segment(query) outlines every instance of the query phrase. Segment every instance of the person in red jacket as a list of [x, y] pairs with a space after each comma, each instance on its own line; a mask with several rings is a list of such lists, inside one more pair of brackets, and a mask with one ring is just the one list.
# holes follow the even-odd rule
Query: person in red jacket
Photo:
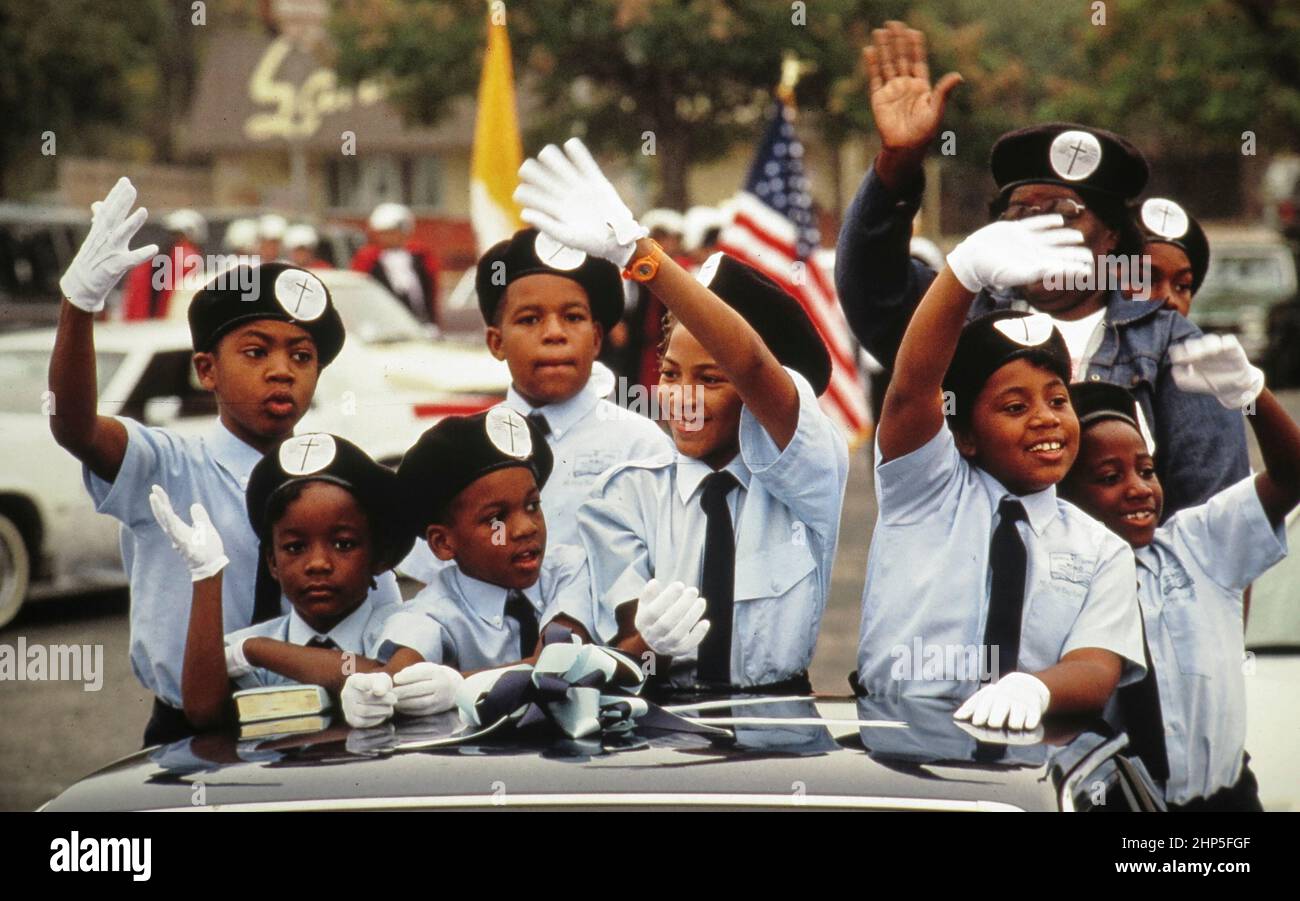
[[412, 239], [415, 218], [408, 208], [399, 203], [380, 203], [369, 218], [370, 242], [361, 248], [352, 259], [350, 269], [367, 273], [375, 278], [408, 307], [422, 321], [440, 324], [437, 296], [439, 261], [433, 249]]
[[160, 253], [135, 267], [128, 275], [123, 296], [123, 320], [161, 319], [166, 317], [171, 294], [185, 279], [196, 280], [201, 284], [204, 272], [201, 245], [207, 238], [207, 223], [202, 215], [191, 209], [182, 209], [171, 212], [163, 221], [170, 234], [170, 241]]

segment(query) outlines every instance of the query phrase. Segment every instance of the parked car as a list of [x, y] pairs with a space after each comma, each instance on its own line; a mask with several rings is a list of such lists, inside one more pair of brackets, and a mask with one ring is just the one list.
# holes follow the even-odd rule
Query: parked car
[[1264, 363], [1269, 346], [1269, 314], [1274, 307], [1292, 301], [1300, 290], [1294, 254], [1288, 244], [1276, 233], [1265, 229], [1241, 229], [1231, 230], [1206, 228], [1211, 250], [1209, 265], [1205, 279], [1192, 303], [1190, 318], [1205, 331], [1235, 334], [1252, 360]]
[[[80, 463], [54, 442], [47, 417], [57, 410], [58, 399], [47, 394], [47, 375], [54, 331], [42, 329], [0, 334], [0, 440], [6, 464], [0, 471], [0, 627], [12, 620], [25, 600], [125, 585], [118, 543], [117, 521], [96, 513], [83, 485]], [[106, 324], [95, 330], [100, 411], [107, 415], [124, 415], [152, 425], [164, 422], [184, 432], [204, 429], [216, 414], [215, 398], [193, 384], [189, 333], [173, 324]]]
[[[9, 463], [0, 476], [0, 627], [12, 619], [26, 600], [123, 585], [116, 520], [95, 513], [82, 483], [80, 464], [52, 440], [47, 416], [57, 399], [47, 397], [47, 373], [54, 331], [43, 328], [0, 335], [0, 444]], [[473, 413], [501, 401], [509, 382], [507, 365], [492, 358], [481, 342], [430, 337], [423, 325], [367, 275], [345, 271], [323, 271], [320, 275], [330, 287], [348, 334], [342, 353], [322, 373], [312, 405], [298, 431], [329, 431], [352, 440], [380, 461], [393, 465], [420, 434], [444, 415]], [[215, 397], [198, 385], [184, 313], [193, 291], [177, 291], [171, 322], [103, 323], [96, 328], [101, 413], [192, 432], [206, 429], [216, 414]]]
[[57, 319], [60, 294], [58, 283], [89, 229], [89, 211], [70, 208], [4, 203], [0, 207], [0, 331], [53, 324]]
[[491, 809], [782, 810], [1036, 811], [1161, 810], [1143, 766], [1122, 755], [1128, 739], [1099, 722], [1051, 721], [1025, 745], [978, 740], [953, 721], [951, 701], [917, 698], [886, 705], [852, 697], [780, 698], [747, 696], [739, 698], [689, 698], [687, 706], [667, 708], [714, 728], [709, 734], [644, 728], [575, 740], [545, 725], [529, 730], [501, 730], [468, 742], [429, 747], [461, 726], [455, 711], [361, 731], [336, 722], [323, 730], [242, 742], [231, 732], [216, 732], [132, 754], [77, 782], [42, 807], [42, 811], [205, 810], [258, 811]]

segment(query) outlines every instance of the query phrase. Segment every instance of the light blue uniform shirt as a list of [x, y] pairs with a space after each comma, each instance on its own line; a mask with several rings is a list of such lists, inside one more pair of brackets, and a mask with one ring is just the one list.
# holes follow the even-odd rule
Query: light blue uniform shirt
[[[120, 470], [112, 483], [105, 482], [83, 465], [83, 479], [98, 512], [111, 515], [123, 524], [120, 541], [124, 567], [130, 581], [130, 658], [135, 675], [147, 689], [173, 707], [181, 707], [181, 677], [192, 597], [192, 584], [187, 565], [155, 521], [148, 501], [152, 484], [160, 484], [167, 492], [175, 509], [188, 523], [191, 504], [201, 503], [208, 512], [230, 562], [223, 570], [223, 622], [228, 632], [249, 624], [253, 616], [258, 543], [246, 513], [245, 492], [249, 475], [263, 454], [234, 436], [217, 420], [202, 436], [184, 436], [168, 429], [148, 427], [128, 418], [117, 417], [127, 430], [128, 441]], [[371, 594], [383, 599], [401, 600], [395, 579], [390, 572], [379, 578], [379, 589]]]
[[1236, 783], [1241, 774], [1246, 727], [1242, 594], [1245, 588], [1287, 554], [1284, 528], [1273, 529], [1258, 498], [1253, 475], [1214, 495], [1207, 503], [1179, 511], [1157, 530], [1151, 544], [1136, 551], [1139, 597], [1160, 696], [1170, 773], [1165, 799], [1179, 805]]
[[[411, 615], [407, 604], [390, 602], [377, 602], [369, 595], [361, 605], [326, 633], [319, 633], [302, 619], [295, 609], [280, 617], [228, 633], [224, 639], [228, 646], [249, 637], [267, 637], [303, 647], [314, 639], [330, 639], [341, 651], [356, 654], [385, 664], [401, 646], [417, 652], [427, 660], [436, 659], [437, 631], [426, 618]], [[296, 684], [296, 681], [269, 669], [255, 667], [251, 672], [235, 680], [240, 689], [272, 685]]]
[[[739, 486], [727, 495], [736, 542], [731, 678], [734, 685], [755, 686], [786, 680], [808, 670], [828, 594], [848, 469], [848, 449], [843, 435], [820, 408], [815, 394], [804, 376], [788, 368], [799, 394], [799, 421], [791, 442], [782, 452], [747, 408], [742, 410], [739, 431], [740, 454], [724, 468], [736, 476]], [[638, 597], [648, 579], [700, 585], [707, 520], [701, 505], [701, 483], [713, 470], [702, 462], [674, 451], [656, 458], [622, 464], [601, 477], [591, 498], [578, 510], [578, 525], [592, 570], [600, 639], [610, 641], [616, 632], [615, 608]], [[673, 659], [672, 684], [685, 685], [695, 681], [695, 653]]]
[[[859, 681], [869, 692], [964, 698], [980, 688], [980, 669], [970, 664], [982, 650], [991, 589], [990, 544], [1000, 500], [1011, 495], [995, 478], [962, 458], [946, 424], [924, 446], [883, 464], [876, 451], [876, 489], [879, 511], [869, 554], [858, 655]], [[1054, 487], [1019, 497], [1028, 518], [1015, 524], [1028, 552], [1018, 670], [1034, 673], [1055, 665], [1066, 653], [1082, 648], [1103, 648], [1127, 660], [1120, 684], [1139, 680], [1145, 671], [1133, 552], [1125, 542], [1071, 504], [1058, 498]], [[936, 663], [932, 670], [924, 666], [925, 659]]]
[[[426, 659], [466, 671], [495, 667], [520, 661], [520, 631], [518, 621], [505, 613], [508, 588], [467, 576], [454, 561], [440, 568], [431, 582], [405, 605], [410, 614], [420, 614], [435, 626], [436, 642]], [[523, 592], [536, 612], [540, 632], [556, 615], [564, 614], [592, 632], [591, 588], [587, 562], [580, 548], [547, 544], [538, 580]]]
[[[574, 397], [558, 403], [533, 408], [511, 385], [503, 404], [525, 416], [538, 411], [546, 417], [550, 430], [547, 440], [554, 458], [553, 470], [540, 495], [548, 532], [548, 544], [580, 545], [576, 517], [577, 508], [588, 498], [598, 476], [618, 463], [669, 453], [673, 449], [672, 441], [656, 423], [639, 413], [622, 408], [602, 397], [609, 387], [610, 373], [595, 370], [584, 388]], [[426, 542], [421, 541], [398, 568], [402, 573], [427, 584], [444, 564], [435, 557]]]

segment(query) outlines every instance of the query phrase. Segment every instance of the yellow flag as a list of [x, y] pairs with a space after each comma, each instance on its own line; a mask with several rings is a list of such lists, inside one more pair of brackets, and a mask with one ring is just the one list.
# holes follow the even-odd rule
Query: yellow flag
[[471, 165], [470, 207], [471, 221], [480, 254], [495, 243], [508, 237], [522, 226], [518, 207], [511, 198], [518, 183], [517, 171], [522, 162], [522, 144], [518, 125], [510, 48], [504, 17], [504, 4], [493, 3], [488, 18], [488, 37], [480, 84]]

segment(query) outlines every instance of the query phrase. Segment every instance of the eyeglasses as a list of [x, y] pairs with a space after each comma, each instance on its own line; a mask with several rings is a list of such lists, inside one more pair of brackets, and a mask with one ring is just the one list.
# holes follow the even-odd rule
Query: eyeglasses
[[1003, 220], [1015, 221], [1035, 215], [1048, 214], [1060, 214], [1066, 222], [1079, 218], [1087, 209], [1085, 205], [1068, 198], [1060, 198], [1039, 204], [1012, 203], [1008, 205], [1000, 217]]

